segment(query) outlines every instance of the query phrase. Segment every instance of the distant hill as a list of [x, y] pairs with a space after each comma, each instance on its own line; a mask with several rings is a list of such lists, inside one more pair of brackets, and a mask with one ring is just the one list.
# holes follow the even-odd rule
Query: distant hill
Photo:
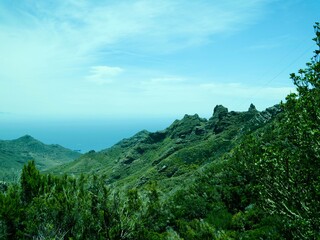
[[230, 112], [224, 107], [219, 105], [214, 108], [213, 116], [209, 119], [200, 118], [197, 114], [193, 115], [185, 115], [183, 119], [174, 121], [169, 127], [162, 131], [154, 132], [142, 131], [130, 138], [121, 141], [112, 147], [98, 152], [91, 151], [85, 154], [75, 161], [50, 169], [47, 171], [56, 174], [71, 174], [78, 175], [82, 173], [93, 173], [104, 175], [108, 183], [129, 188], [142, 186], [148, 182], [155, 180], [160, 181], [163, 189], [169, 190], [174, 190], [176, 186], [182, 186], [181, 182], [189, 181], [196, 170], [204, 166], [208, 163], [216, 160], [224, 154], [229, 152], [239, 141], [241, 137], [263, 126], [270, 121], [280, 112], [280, 108], [276, 106], [267, 109], [261, 112], [257, 111], [252, 104], [247, 112]]
[[44, 170], [55, 166], [69, 162], [81, 156], [81, 154], [79, 153], [55, 144], [47, 145], [39, 141], [28, 135], [24, 136], [14, 140], [0, 140], [0, 180], [10, 181], [14, 181], [19, 175], [19, 173], [22, 169], [23, 165], [30, 160], [35, 160], [37, 166], [40, 170]]

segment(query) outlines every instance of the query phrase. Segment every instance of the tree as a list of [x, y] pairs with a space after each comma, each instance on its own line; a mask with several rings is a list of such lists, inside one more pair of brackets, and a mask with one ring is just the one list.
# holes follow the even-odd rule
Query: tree
[[297, 92], [287, 96], [286, 103], [282, 104], [284, 115], [280, 122], [273, 131], [274, 140], [263, 146], [263, 153], [262, 157], [258, 162], [264, 173], [261, 179], [262, 187], [261, 195], [264, 202], [264, 209], [273, 214], [278, 214], [282, 216], [284, 224], [292, 234], [292, 238], [301, 239], [313, 239], [320, 236], [320, 179], [319, 175], [320, 163], [320, 67], [319, 59], [320, 49], [320, 26], [317, 22], [314, 27], [316, 36], [313, 40], [315, 41], [319, 49], [314, 51], [315, 55], [310, 62], [306, 64], [306, 68], [299, 70], [298, 74], [291, 74], [291, 78], [297, 88]]
[[[267, 213], [273, 216], [276, 221], [280, 221], [283, 236], [290, 239], [316, 239], [320, 237], [320, 178], [319, 174], [320, 164], [320, 67], [319, 59], [320, 53], [320, 26], [317, 22], [314, 27], [316, 36], [314, 40], [318, 47], [314, 56], [304, 69], [299, 70], [297, 74], [290, 74], [298, 92], [288, 95], [285, 103], [281, 103], [282, 113], [269, 125], [247, 137], [234, 151], [231, 159], [230, 176], [238, 176], [234, 180], [228, 179], [231, 184], [231, 188], [225, 190], [226, 194], [221, 195], [229, 208], [237, 210], [241, 209], [251, 202], [255, 202]], [[233, 191], [233, 187], [241, 186], [243, 183], [243, 189], [240, 193], [238, 188], [234, 188], [238, 191]], [[253, 194], [247, 194], [249, 189]]]
[[23, 207], [20, 200], [20, 192], [17, 185], [11, 185], [5, 193], [0, 193], [0, 227], [1, 225], [0, 232], [0, 237], [6, 239], [19, 239], [20, 234], [23, 227], [21, 223], [24, 216], [23, 211]]
[[22, 201], [26, 204], [30, 203], [34, 197], [38, 195], [40, 191], [41, 183], [41, 176], [35, 165], [35, 161], [29, 161], [27, 165], [24, 166], [21, 175], [20, 184], [21, 182], [22, 196]]

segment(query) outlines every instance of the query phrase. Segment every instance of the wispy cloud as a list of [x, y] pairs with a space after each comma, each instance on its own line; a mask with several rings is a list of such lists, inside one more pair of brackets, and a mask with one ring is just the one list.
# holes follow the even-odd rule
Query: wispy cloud
[[101, 66], [94, 66], [90, 68], [90, 75], [86, 77], [90, 82], [96, 83], [100, 85], [113, 82], [114, 78], [120, 74], [124, 71], [123, 69], [119, 67]]
[[89, 65], [100, 60], [103, 56], [103, 52], [115, 49], [122, 49], [122, 51], [146, 51], [161, 54], [204, 43], [212, 36], [219, 33], [229, 34], [240, 29], [259, 15], [259, 10], [266, 2], [262, 0], [216, 1], [184, 1], [180, 0], [148, 1], [143, 0], [131, 1], [111, 1], [103, 2], [91, 1], [57, 0], [54, 4], [47, 1], [38, 1], [32, 0], [27, 2], [18, 2], [14, 4], [1, 4], [0, 7], [2, 19], [0, 23], [0, 51], [2, 56], [7, 56], [0, 60], [1, 72], [13, 78], [19, 78], [17, 67], [21, 75], [32, 78], [53, 76], [57, 79], [57, 72], [65, 71], [70, 72]]
[[[111, 91], [114, 98], [123, 98], [127, 101], [135, 102], [132, 98], [145, 101], [143, 94], [149, 91], [159, 98], [161, 93], [172, 92], [168, 99], [173, 99], [174, 95], [173, 91], [192, 93], [190, 86], [185, 83], [183, 79], [172, 77], [159, 77], [155, 75], [146, 82], [143, 90], [132, 84], [132, 88], [139, 92], [131, 93], [125, 92], [121, 87], [130, 85], [130, 79], [144, 78], [140, 70], [137, 76], [127, 74], [127, 65], [122, 65], [115, 56], [110, 57], [107, 53], [112, 52], [116, 49], [118, 53], [129, 52], [156, 56], [169, 55], [175, 52], [214, 41], [214, 37], [220, 34], [233, 34], [250, 24], [260, 17], [263, 8], [268, 1], [264, 0], [235, 0], [194, 1], [174, 0], [152, 1], [143, 0], [127, 1], [95, 1], [73, 0], [41, 1], [31, 0], [29, 1], [17, 1], [12, 4], [5, 1], [0, 3], [0, 50], [1, 54], [0, 63], [0, 81], [1, 102], [12, 102], [12, 104], [4, 107], [15, 109], [15, 111], [32, 111], [36, 105], [43, 112], [54, 109], [65, 112], [74, 111], [73, 104], [67, 105], [65, 99], [70, 98], [80, 102], [86, 98], [88, 80], [99, 85], [111, 82], [120, 79]], [[100, 97], [86, 102], [98, 102], [106, 97]], [[135, 66], [135, 62], [131, 62], [129, 67], [138, 69], [142, 66]], [[12, 92], [16, 93], [20, 97], [13, 99]], [[108, 97], [107, 101], [115, 104], [115, 100]], [[52, 97], [52, 90], [57, 93]], [[97, 93], [89, 97], [97, 97]]]
[[[32, 0], [27, 3], [20, 3], [13, 9], [2, 9], [6, 17], [5, 26], [1, 25], [4, 35], [11, 35], [10, 40], [14, 34], [14, 40], [24, 42], [24, 46], [37, 38], [36, 44], [40, 48], [53, 48], [57, 53], [72, 49], [65, 54], [72, 53], [72, 56], [92, 55], [92, 51], [96, 51], [117, 46], [125, 49], [134, 47], [136, 49], [161, 53], [179, 49], [208, 41], [208, 37], [222, 32], [229, 33], [239, 30], [259, 15], [261, 7], [265, 4], [265, 0], [244, 0], [234, 1], [230, 0], [220, 1], [184, 1], [180, 0], [172, 1], [167, 0], [161, 1], [147, 1], [143, 0], [131, 1], [109, 1], [102, 3], [95, 1], [87, 1], [61, 0], [51, 4], [45, 0], [41, 2]], [[23, 24], [19, 23], [18, 18], [22, 18]]]
[[[213, 1], [184, 1], [180, 0], [148, 1], [143, 0], [131, 1], [110, 1], [104, 2], [90, 1], [59, 0], [52, 4], [47, 1], [38, 1], [33, 0], [12, 4], [2, 5], [1, 12], [4, 19], [0, 25], [1, 52], [12, 58], [6, 64], [26, 66], [34, 68], [38, 71], [42, 69], [44, 65], [63, 67], [78, 66], [101, 57], [101, 51], [107, 51], [116, 48], [125, 50], [148, 51], [161, 54], [196, 45], [202, 44], [208, 41], [211, 36], [220, 33], [228, 34], [237, 31], [257, 17], [260, 13], [259, 9], [265, 4], [265, 0]], [[44, 72], [48, 72], [48, 66]], [[33, 61], [29, 61], [32, 57]]]

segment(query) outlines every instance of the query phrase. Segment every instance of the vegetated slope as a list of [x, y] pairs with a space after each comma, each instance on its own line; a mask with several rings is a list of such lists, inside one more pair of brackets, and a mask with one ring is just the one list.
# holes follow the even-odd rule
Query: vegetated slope
[[271, 107], [262, 112], [257, 111], [253, 104], [247, 112], [230, 112], [224, 107], [219, 105], [214, 108], [213, 116], [209, 119], [200, 118], [197, 114], [193, 115], [185, 115], [183, 119], [174, 121], [169, 127], [162, 131], [154, 132], [142, 131], [130, 138], [122, 140], [111, 148], [98, 152], [91, 151], [73, 162], [48, 170], [47, 172], [58, 174], [70, 174], [79, 175], [83, 173], [105, 175], [106, 181], [111, 184], [128, 187], [140, 187], [151, 181], [161, 181], [161, 189], [172, 190], [181, 185], [181, 181], [185, 181], [192, 178], [189, 177], [195, 170], [204, 165], [217, 159], [232, 149], [242, 136], [264, 125], [271, 120], [281, 109], [277, 106]]
[[42, 170], [59, 165], [65, 163], [69, 162], [81, 156], [81, 154], [77, 152], [67, 149], [59, 145], [47, 145], [39, 141], [28, 135], [24, 136], [14, 140], [0, 140], [0, 179], [7, 181], [12, 181], [16, 179], [22, 169], [23, 165], [27, 163], [30, 160], [35, 160], [38, 169]]
[[[66, 175], [62, 177], [39, 173], [32, 161], [22, 169], [20, 184], [0, 185], [0, 237], [6, 239], [125, 239], [129, 240], [142, 239], [184, 239], [188, 240], [219, 239], [295, 239], [299, 240], [320, 239], [320, 127], [320, 24], [316, 22], [315, 27], [317, 48], [315, 55], [305, 69], [300, 69], [298, 75], [290, 74], [298, 92], [286, 96], [286, 103], [281, 103], [281, 114], [278, 107], [271, 108], [259, 114], [252, 105], [247, 113], [229, 113], [221, 106], [215, 108], [213, 117], [207, 121], [196, 116], [187, 116], [162, 132], [152, 133], [144, 131], [129, 139], [122, 141], [115, 146], [99, 153], [91, 152], [78, 161], [64, 167], [64, 171], [79, 173], [85, 171], [86, 166], [89, 171], [108, 174], [76, 177]], [[171, 184], [174, 179], [184, 180], [179, 182], [180, 188], [170, 194], [162, 192], [164, 181]], [[140, 188], [131, 188], [124, 191], [121, 187], [125, 181], [129, 182], [128, 186], [144, 186]], [[176, 160], [178, 170], [168, 175], [167, 171]], [[168, 147], [177, 145], [182, 147], [164, 154]], [[120, 187], [106, 185], [106, 178]], [[231, 141], [227, 144], [221, 145], [217, 139]], [[129, 177], [144, 177], [140, 183]], [[211, 152], [203, 157], [200, 150]], [[109, 177], [118, 172], [117, 178]], [[186, 170], [178, 176], [180, 169]], [[117, 167], [123, 167], [122, 173]], [[161, 179], [157, 184], [153, 180]], [[130, 167], [136, 171], [131, 173]]]

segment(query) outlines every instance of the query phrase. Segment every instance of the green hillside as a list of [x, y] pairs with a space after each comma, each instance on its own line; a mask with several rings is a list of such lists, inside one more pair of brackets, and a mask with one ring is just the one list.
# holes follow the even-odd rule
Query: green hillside
[[252, 104], [246, 112], [230, 112], [224, 107], [220, 105], [214, 108], [213, 116], [207, 120], [195, 115], [186, 115], [182, 120], [177, 120], [165, 130], [153, 133], [142, 131], [108, 149], [98, 152], [91, 151], [72, 162], [47, 170], [50, 174], [40, 173], [33, 160], [23, 167], [20, 182], [9, 184], [0, 182], [0, 239], [51, 239], [166, 240], [235, 240], [239, 239], [262, 240], [313, 240], [320, 239], [320, 47], [320, 24], [316, 23], [314, 27], [316, 35], [314, 39], [318, 47], [314, 56], [304, 69], [299, 70], [298, 74], [292, 74], [291, 78], [296, 87], [296, 92], [288, 95], [285, 102], [260, 112]]
[[162, 131], [154, 132], [142, 131], [130, 138], [122, 140], [111, 148], [98, 152], [90, 152], [85, 154], [75, 161], [48, 170], [47, 172], [58, 174], [70, 174], [79, 175], [82, 173], [104, 175], [108, 183], [129, 188], [136, 187], [140, 187], [151, 181], [161, 181], [161, 185], [165, 191], [174, 189], [180, 186], [179, 182], [187, 180], [189, 176], [197, 169], [217, 159], [231, 150], [239, 141], [243, 136], [259, 128], [272, 120], [280, 110], [279, 105], [269, 108], [262, 112], [257, 111], [252, 104], [247, 112], [230, 112], [224, 107], [219, 105], [214, 108], [212, 117], [208, 120], [195, 115], [185, 115], [183, 119], [174, 121], [169, 127]]
[[69, 162], [75, 159], [81, 155], [80, 153], [67, 149], [59, 145], [46, 145], [39, 141], [28, 135], [24, 136], [14, 140], [0, 140], [0, 179], [7, 181], [13, 181], [17, 179], [23, 167], [27, 162], [34, 159], [39, 170], [44, 170], [54, 166]]

